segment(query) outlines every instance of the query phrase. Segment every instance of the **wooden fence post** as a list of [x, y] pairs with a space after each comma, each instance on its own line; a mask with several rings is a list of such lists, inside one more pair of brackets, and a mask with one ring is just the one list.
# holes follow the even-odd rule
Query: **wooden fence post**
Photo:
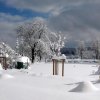
[[62, 59], [62, 76], [64, 76], [64, 59]]
[[62, 76], [64, 76], [64, 65], [65, 59], [59, 59], [61, 60], [56, 59], [52, 59], [53, 63], [53, 75], [58, 75], [59, 73], [58, 74], [59, 70], [58, 62], [61, 62], [62, 64]]

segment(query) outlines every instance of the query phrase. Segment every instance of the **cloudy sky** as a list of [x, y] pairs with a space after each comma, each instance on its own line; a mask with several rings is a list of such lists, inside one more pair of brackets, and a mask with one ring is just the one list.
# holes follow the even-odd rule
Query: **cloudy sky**
[[27, 21], [35, 20], [33, 19], [36, 18], [42, 18], [47, 21], [48, 25], [52, 30], [57, 32], [61, 31], [64, 34], [71, 40], [75, 41], [80, 40], [84, 40], [86, 41], [100, 39], [100, 0], [0, 0], [0, 41], [4, 41], [8, 43], [12, 46], [15, 44], [16, 40], [15, 29], [17, 26]]

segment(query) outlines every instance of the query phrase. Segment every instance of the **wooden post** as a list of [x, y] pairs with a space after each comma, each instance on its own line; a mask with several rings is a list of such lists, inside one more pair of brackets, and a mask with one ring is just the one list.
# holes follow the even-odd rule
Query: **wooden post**
[[7, 70], [6, 58], [5, 56], [5, 63], [4, 67], [5, 65], [5, 70]]
[[59, 70], [58, 61], [61, 61], [62, 65], [62, 76], [64, 76], [64, 65], [65, 59], [58, 60], [56, 59], [52, 59], [53, 63], [53, 75], [58, 75], [59, 73], [58, 74]]
[[7, 68], [6, 61], [6, 57], [0, 57], [1, 61], [2, 61], [3, 67], [6, 71]]
[[53, 76], [55, 73], [55, 65], [54, 67], [55, 60], [53, 58]]
[[53, 75], [58, 75], [59, 68], [58, 65], [58, 60], [57, 59], [53, 59]]
[[62, 59], [62, 76], [64, 76], [64, 59]]
[[5, 58], [3, 56], [3, 66], [5, 70]]
[[56, 75], [60, 74], [59, 73], [59, 62], [60, 61], [56, 60], [56, 73], [57, 71]]

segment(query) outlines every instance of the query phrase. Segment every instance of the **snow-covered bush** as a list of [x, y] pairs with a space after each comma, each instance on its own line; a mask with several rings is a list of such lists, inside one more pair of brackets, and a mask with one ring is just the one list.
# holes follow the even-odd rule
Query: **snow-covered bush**
[[56, 54], [56, 56], [60, 56], [61, 52], [60, 53], [60, 49], [64, 47], [64, 42], [66, 38], [60, 35], [62, 34], [60, 33], [61, 34], [57, 33], [58, 35], [55, 42], [53, 42], [50, 44], [52, 52], [53, 52], [53, 55]]
[[0, 54], [1, 58], [2, 56], [7, 58], [7, 63], [9, 66], [12, 62], [12, 61], [16, 56], [16, 52], [7, 44], [3, 42], [0, 42]]

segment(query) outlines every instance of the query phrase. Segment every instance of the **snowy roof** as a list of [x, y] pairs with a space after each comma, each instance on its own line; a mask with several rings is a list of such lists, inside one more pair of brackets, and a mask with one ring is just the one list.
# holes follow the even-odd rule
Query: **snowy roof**
[[31, 62], [29, 58], [25, 56], [21, 56], [23, 57], [19, 57], [16, 59], [16, 63], [17, 62], [30, 63]]

